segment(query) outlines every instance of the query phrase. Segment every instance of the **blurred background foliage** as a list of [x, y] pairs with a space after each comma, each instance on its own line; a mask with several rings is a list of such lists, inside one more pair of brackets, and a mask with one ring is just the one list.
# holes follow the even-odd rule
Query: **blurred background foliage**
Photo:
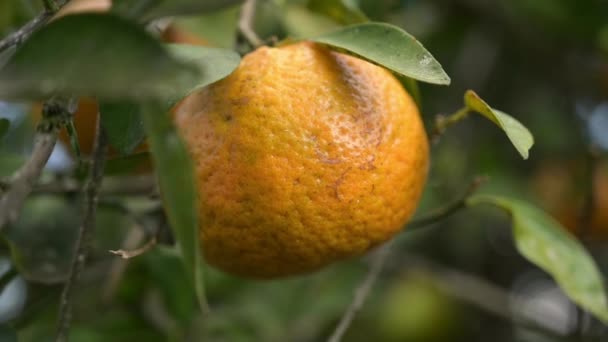
[[[368, 18], [398, 25], [420, 40], [453, 79], [450, 88], [420, 84], [422, 112], [430, 132], [437, 114], [449, 114], [461, 107], [464, 90], [473, 89], [495, 107], [514, 115], [533, 132], [537, 141], [526, 162], [514, 150], [503, 133], [486, 120], [474, 116], [450, 129], [433, 147], [431, 173], [419, 214], [447, 203], [465, 191], [468, 181], [481, 174], [491, 178], [481, 190], [527, 199], [550, 212], [586, 244], [605, 274], [608, 270], [608, 162], [604, 161], [608, 144], [608, 2], [601, 0], [576, 1], [564, 0], [353, 0], [349, 1], [259, 0], [254, 30], [267, 42], [313, 35]], [[108, 196], [101, 201], [92, 256], [76, 292], [71, 340], [85, 342], [110, 341], [323, 341], [329, 336], [352, 298], [355, 287], [367, 272], [368, 258], [342, 262], [312, 275], [282, 280], [258, 281], [236, 278], [208, 268], [207, 288], [212, 314], [202, 317], [196, 306], [194, 293], [161, 219], [163, 213], [146, 199]], [[546, 275], [523, 259], [515, 250], [506, 215], [486, 208], [465, 211], [427, 229], [402, 233], [397, 239], [384, 271], [344, 341], [574, 341], [598, 340], [608, 335], [608, 328], [575, 307]], [[32, 195], [18, 223], [11, 227], [2, 243], [0, 265], [0, 341], [48, 341], [53, 336], [61, 283], [65, 278], [82, 207], [79, 193]], [[7, 134], [0, 138], [0, 176], [9, 175], [31, 149], [35, 120], [31, 104], [0, 103], [0, 116], [11, 121]], [[237, 6], [215, 12], [174, 18], [174, 25], [212, 46], [245, 49], [235, 38], [239, 10]], [[0, 38], [24, 24], [42, 10], [40, 0], [1, 0], [0, 5]], [[80, 171], [68, 144], [58, 147], [43, 179], [60, 179]], [[107, 251], [137, 247], [159, 231], [165, 244], [126, 262]], [[107, 166], [112, 173], [147, 172], [137, 168], [143, 155], [112, 159]]]

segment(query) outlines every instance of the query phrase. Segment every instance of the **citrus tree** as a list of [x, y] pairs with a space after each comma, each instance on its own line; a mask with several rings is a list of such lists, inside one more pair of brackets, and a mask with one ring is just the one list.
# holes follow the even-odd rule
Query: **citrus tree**
[[[525, 82], [507, 72], [490, 74], [493, 70], [535, 65], [533, 61], [511, 61], [473, 24], [459, 25], [457, 18], [493, 19], [508, 29], [517, 26], [492, 9], [462, 1], [443, 3], [459, 15], [441, 12], [442, 1], [414, 2], [327, 0], [246, 1], [140, 0], [9, 0], [0, 6], [0, 232], [2, 239], [0, 313], [1, 341], [135, 341], [252, 341], [431, 341], [486, 340], [505, 330], [505, 342], [531, 334], [554, 340], [605, 334], [608, 310], [602, 272], [602, 229], [606, 228], [602, 188], [606, 174], [600, 162], [606, 126], [596, 112], [580, 109], [586, 141], [573, 149], [584, 156], [580, 183], [573, 183], [565, 161], [546, 171], [546, 159], [534, 159], [535, 128], [543, 129], [536, 139], [541, 155], [550, 155], [555, 135], [568, 137], [567, 120], [544, 120], [502, 112], [480, 97], [487, 93], [509, 112], [551, 107], [551, 101], [527, 101], [493, 83]], [[597, 34], [596, 54], [604, 47], [606, 26], [592, 14], [604, 7], [600, 3], [571, 8], [563, 1], [531, 8], [522, 3], [507, 5], [517, 20], [532, 15], [557, 22], [549, 34], [557, 34], [565, 22], [582, 30], [567, 37], [574, 43]], [[525, 34], [509, 31], [503, 34], [542, 58], [542, 47], [532, 48]], [[538, 93], [551, 91], [550, 73], [532, 73]], [[584, 12], [590, 21], [570, 23]], [[541, 278], [544, 291], [535, 291]]]

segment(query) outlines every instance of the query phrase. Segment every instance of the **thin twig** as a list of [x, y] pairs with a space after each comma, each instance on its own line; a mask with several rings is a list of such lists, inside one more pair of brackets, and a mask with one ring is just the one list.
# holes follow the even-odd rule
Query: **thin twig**
[[105, 158], [107, 147], [107, 139], [100, 124], [101, 120], [97, 120], [97, 126], [92, 165], [89, 172], [88, 181], [84, 190], [86, 201], [86, 207], [82, 223], [79, 230], [79, 235], [76, 243], [75, 250], [68, 278], [64, 286], [60, 301], [58, 325], [56, 339], [57, 342], [63, 342], [68, 341], [68, 335], [71, 318], [71, 305], [72, 291], [83, 269], [90, 247], [91, 241], [95, 226], [95, 218], [98, 199], [98, 189], [103, 177]]
[[461, 121], [467, 117], [470, 112], [469, 108], [465, 106], [456, 112], [448, 116], [441, 115], [437, 115], [435, 119], [435, 125], [433, 131], [432, 130], [430, 141], [434, 144], [438, 142], [440, 138], [448, 128]]
[[326, 340], [329, 342], [340, 342], [357, 314], [365, 302], [372, 288], [380, 274], [389, 253], [392, 242], [388, 242], [378, 250], [374, 256], [368, 272], [364, 279], [355, 290], [354, 297], [331, 336]]
[[52, 13], [48, 11], [45, 11], [33, 19], [32, 20], [16, 31], [12, 33], [0, 41], [0, 52], [1, 52], [13, 46], [20, 44], [24, 41], [34, 32], [44, 25], [51, 17]]
[[[100, 196], [149, 196], [154, 194], [157, 190], [157, 183], [155, 175], [138, 175], [136, 176], [124, 176], [104, 177], [103, 181], [98, 190]], [[82, 182], [76, 179], [70, 178], [61, 178], [49, 183], [41, 184], [34, 186], [33, 193], [38, 194], [58, 194], [73, 193], [81, 191], [82, 187]]]
[[467, 199], [485, 182], [487, 181], [487, 177], [483, 176], [477, 176], [471, 183], [466, 191], [456, 200], [442, 208], [437, 209], [421, 217], [411, 221], [407, 226], [407, 231], [409, 231], [427, 226], [440, 221], [450, 216], [465, 207]]
[[59, 7], [57, 3], [53, 0], [42, 0], [43, 4], [45, 8], [46, 12], [55, 13], [58, 11]]
[[[330, 342], [340, 342], [358, 312], [361, 308], [369, 294], [383, 267], [390, 250], [391, 241], [379, 249], [373, 260], [367, 275], [357, 288], [353, 300], [339, 322], [333, 333], [327, 341]], [[410, 223], [408, 226], [411, 229], [419, 228], [442, 220], [465, 207], [466, 201], [479, 187], [486, 179], [486, 177], [477, 177], [471, 184], [466, 192], [457, 200], [443, 208], [441, 208], [424, 217]]]
[[[114, 259], [110, 268], [109, 275], [103, 287], [102, 298], [102, 302], [105, 304], [109, 304], [112, 300], [118, 288], [118, 286], [128, 265], [128, 261], [121, 258]], [[122, 245], [122, 248], [128, 250], [135, 248], [143, 242], [146, 236], [146, 235], [142, 228], [139, 224], [135, 223], [127, 235]]]
[[[399, 255], [399, 260], [407, 260], [407, 272], [414, 272], [418, 270], [423, 270], [431, 274], [437, 287], [448, 295], [473, 305], [489, 313], [519, 325], [533, 330], [555, 339], [559, 338], [559, 333], [542, 324], [533, 316], [524, 312], [514, 315], [510, 308], [523, 308], [528, 301], [525, 297], [512, 293], [476, 275], [467, 273], [456, 269], [450, 268], [420, 256], [405, 253]], [[401, 276], [403, 273], [403, 264], [393, 266], [389, 264], [386, 272], [397, 270]]]
[[1, 52], [13, 46], [18, 45], [28, 39], [31, 35], [33, 33], [45, 25], [48, 20], [65, 5], [71, 1], [67, 0], [58, 5], [54, 0], [43, 0], [45, 7], [45, 11], [44, 11], [16, 31], [13, 32], [0, 41], [0, 52]]
[[248, 42], [255, 48], [263, 45], [264, 44], [263, 40], [258, 37], [253, 28], [254, 21], [256, 8], [256, 0], [246, 0], [242, 6], [240, 15], [238, 25], [240, 31]]
[[5, 226], [14, 222], [18, 217], [26, 198], [31, 192], [34, 185], [40, 176], [52, 152], [56, 142], [58, 132], [66, 116], [72, 115], [74, 109], [69, 102], [61, 99], [53, 99], [46, 102], [43, 107], [43, 117], [37, 127], [33, 151], [29, 159], [7, 180], [3, 182], [1, 197], [0, 198], [0, 230], [2, 230]]
[[156, 237], [153, 237], [141, 247], [130, 250], [121, 249], [117, 250], [110, 250], [109, 253], [120, 256], [123, 259], [130, 259], [138, 256], [143, 254], [153, 248], [157, 243]]

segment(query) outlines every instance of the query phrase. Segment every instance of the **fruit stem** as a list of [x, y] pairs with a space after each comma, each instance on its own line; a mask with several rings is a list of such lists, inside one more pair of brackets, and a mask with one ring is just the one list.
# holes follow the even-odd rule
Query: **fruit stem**
[[253, 24], [255, 16], [256, 6], [256, 0], [246, 0], [242, 6], [239, 20], [238, 27], [240, 31], [244, 37], [252, 47], [256, 48], [260, 46], [264, 45], [264, 41], [260, 39], [253, 29]]
[[432, 135], [432, 139], [433, 143], [437, 142], [442, 134], [450, 127], [466, 118], [470, 112], [469, 108], [465, 106], [454, 113], [448, 116], [441, 115], [437, 115], [435, 119], [435, 125], [434, 130]]

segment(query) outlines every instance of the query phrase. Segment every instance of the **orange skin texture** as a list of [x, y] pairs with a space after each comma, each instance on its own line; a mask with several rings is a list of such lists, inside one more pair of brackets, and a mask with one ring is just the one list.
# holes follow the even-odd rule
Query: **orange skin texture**
[[185, 98], [176, 110], [175, 122], [187, 144], [194, 162], [199, 197], [200, 235], [204, 256], [209, 263], [230, 273], [257, 278], [271, 278], [311, 272], [338, 260], [360, 255], [391, 238], [403, 228], [418, 204], [426, 179], [429, 161], [428, 140], [416, 105], [394, 76], [384, 69], [357, 58], [334, 52], [309, 41], [276, 48], [262, 47], [244, 57], [236, 71], [226, 78]]

